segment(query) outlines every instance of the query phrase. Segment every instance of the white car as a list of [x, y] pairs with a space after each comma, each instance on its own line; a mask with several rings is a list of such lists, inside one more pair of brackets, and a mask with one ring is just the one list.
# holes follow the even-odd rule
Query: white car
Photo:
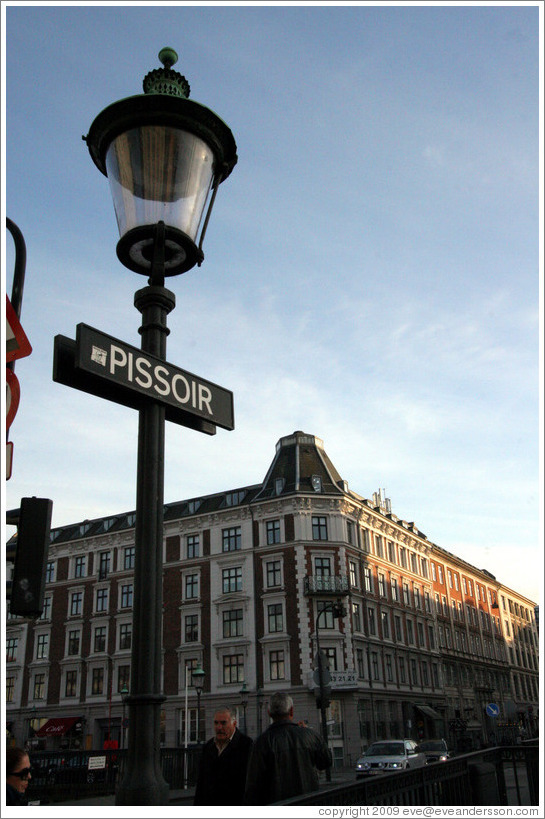
[[411, 768], [422, 767], [426, 765], [426, 754], [419, 752], [416, 741], [407, 739], [399, 740], [383, 740], [372, 743], [362, 756], [357, 760], [356, 767], [357, 778], [370, 775], [406, 770]]

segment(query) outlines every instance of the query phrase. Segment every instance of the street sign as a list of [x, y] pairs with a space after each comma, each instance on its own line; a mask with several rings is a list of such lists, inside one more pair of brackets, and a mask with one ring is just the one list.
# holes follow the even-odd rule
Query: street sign
[[[328, 669], [322, 667], [322, 677], [323, 685], [326, 686], [331, 682], [331, 674]], [[319, 669], [315, 669], [313, 675], [313, 679], [316, 686], [320, 686], [320, 678]]]
[[147, 398], [173, 408], [184, 415], [189, 415], [229, 430], [234, 429], [233, 401], [232, 392], [125, 343], [84, 324], [78, 324], [76, 336], [76, 354], [75, 367], [128, 390], [132, 390]]
[[19, 382], [16, 375], [8, 366], [6, 369], [6, 431], [9, 430], [17, 411], [20, 398], [20, 389]]
[[28, 339], [21, 325], [18, 317], [7, 295], [6, 296], [6, 362], [10, 362], [28, 356], [32, 352], [32, 348]]
[[499, 716], [500, 710], [499, 706], [497, 704], [493, 703], [489, 703], [486, 707], [486, 711], [487, 715], [491, 717], [495, 717]]

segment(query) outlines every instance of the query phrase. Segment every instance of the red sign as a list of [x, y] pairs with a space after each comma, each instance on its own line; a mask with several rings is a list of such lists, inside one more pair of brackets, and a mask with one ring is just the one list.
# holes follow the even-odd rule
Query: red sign
[[32, 352], [32, 348], [7, 295], [6, 293], [6, 361], [8, 362], [28, 356]]
[[18, 380], [15, 374], [8, 366], [6, 369], [6, 431], [8, 431], [14, 418], [18, 408], [20, 397], [20, 389]]

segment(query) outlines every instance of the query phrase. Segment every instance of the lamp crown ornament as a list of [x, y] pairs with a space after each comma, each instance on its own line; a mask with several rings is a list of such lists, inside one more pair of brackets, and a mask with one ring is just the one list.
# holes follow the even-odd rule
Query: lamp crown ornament
[[161, 94], [178, 97], [188, 98], [190, 94], [190, 86], [186, 78], [178, 72], [171, 68], [178, 60], [178, 56], [175, 50], [169, 47], [164, 47], [158, 54], [159, 60], [163, 63], [163, 67], [152, 70], [145, 77], [143, 81], [143, 89], [146, 94]]

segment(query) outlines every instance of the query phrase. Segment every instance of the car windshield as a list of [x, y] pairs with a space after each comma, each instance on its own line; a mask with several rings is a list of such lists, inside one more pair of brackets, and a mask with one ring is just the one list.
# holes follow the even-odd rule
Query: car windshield
[[402, 755], [404, 754], [404, 747], [403, 743], [373, 743], [367, 750], [364, 755], [367, 756], [379, 756]]
[[420, 750], [425, 751], [442, 751], [446, 750], [445, 742], [441, 741], [427, 741], [420, 743]]

